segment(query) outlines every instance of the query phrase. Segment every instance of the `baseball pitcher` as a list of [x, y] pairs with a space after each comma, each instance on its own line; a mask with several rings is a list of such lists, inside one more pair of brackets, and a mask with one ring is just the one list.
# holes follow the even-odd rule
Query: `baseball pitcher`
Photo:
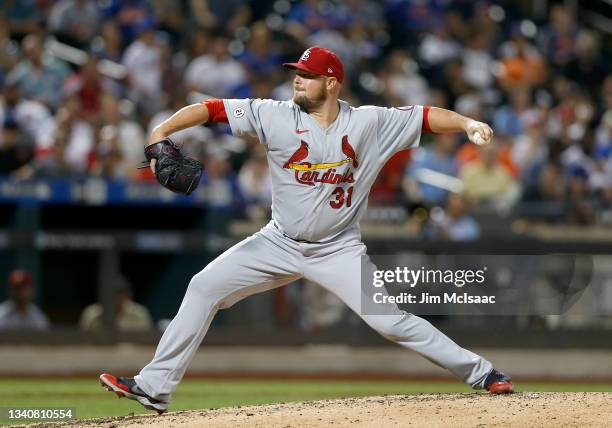
[[133, 378], [101, 374], [100, 381], [103, 386], [121, 396], [136, 400], [149, 409], [163, 413], [218, 310], [227, 308], [245, 297], [281, 286], [300, 278], [305, 278], [318, 284], [338, 296], [370, 326], [385, 337], [443, 367], [474, 388], [487, 390], [492, 393], [513, 392], [512, 379], [497, 370], [484, 358], [459, 346], [425, 320], [401, 310], [394, 304], [388, 304], [380, 315], [362, 314], [361, 306], [364, 290], [361, 286], [362, 262], [368, 272], [377, 269], [368, 257], [360, 234], [359, 221], [366, 208], [369, 191], [380, 169], [395, 152], [417, 146], [422, 132], [444, 133], [466, 132], [469, 140], [477, 144], [489, 143], [494, 133], [488, 125], [440, 108], [421, 106], [386, 108], [374, 106], [353, 107], [338, 98], [344, 75], [342, 62], [332, 51], [316, 46], [306, 50], [297, 62], [283, 65], [295, 70], [293, 100], [281, 101], [254, 99], [210, 99], [203, 103], [186, 106], [153, 130], [145, 153], [159, 182], [175, 191], [188, 194], [196, 187], [201, 169], [197, 162], [181, 156], [168, 137], [175, 132], [205, 123], [227, 122], [235, 136], [258, 141], [265, 146], [273, 185], [272, 220], [258, 232], [226, 251], [192, 278], [178, 312], [165, 331], [152, 360]]

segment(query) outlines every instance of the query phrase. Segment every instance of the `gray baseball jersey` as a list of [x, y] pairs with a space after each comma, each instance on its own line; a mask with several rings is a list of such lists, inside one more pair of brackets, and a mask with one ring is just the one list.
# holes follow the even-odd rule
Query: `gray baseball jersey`
[[384, 336], [442, 366], [473, 387], [481, 387], [492, 366], [489, 361], [459, 346], [425, 320], [401, 310], [394, 304], [386, 304], [373, 315], [362, 309], [362, 302], [371, 301], [371, 287], [361, 287], [362, 266], [367, 277], [376, 268], [367, 255], [365, 246], [360, 239], [358, 222], [366, 207], [369, 190], [379, 171], [391, 155], [400, 150], [418, 145], [423, 117], [423, 107], [390, 108], [368, 107], [353, 108], [341, 100], [339, 117], [326, 130], [291, 101], [248, 100], [224, 100], [225, 110], [233, 133], [238, 136], [252, 135], [266, 146], [273, 184], [273, 220], [258, 232], [227, 250], [192, 278], [178, 313], [164, 332], [153, 359], [134, 379], [142, 390], [166, 406], [206, 333], [217, 310], [227, 308], [247, 296], [282, 286], [300, 278], [305, 278], [323, 287], [340, 298], [370, 326]]
[[291, 238], [310, 241], [321, 241], [331, 239], [343, 230], [356, 227], [366, 208], [369, 191], [381, 168], [395, 152], [419, 145], [424, 110], [421, 106], [394, 108], [367, 106], [355, 108], [340, 100], [340, 112], [334, 123], [325, 130], [317, 121], [291, 101], [279, 101], [255, 99], [225, 99], [224, 105], [233, 134], [237, 136], [251, 135], [257, 137], [266, 147], [271, 173], [273, 194], [272, 217], [280, 229]]

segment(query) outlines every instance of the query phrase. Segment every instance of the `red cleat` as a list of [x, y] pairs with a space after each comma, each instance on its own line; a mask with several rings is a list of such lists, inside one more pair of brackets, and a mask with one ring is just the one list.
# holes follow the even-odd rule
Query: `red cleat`
[[514, 387], [511, 378], [503, 373], [493, 369], [486, 379], [484, 384], [484, 388], [492, 394], [506, 394], [514, 392]]
[[167, 411], [168, 404], [154, 399], [142, 391], [138, 386], [133, 378], [123, 377], [118, 377], [105, 373], [99, 376], [100, 383], [104, 388], [116, 394], [120, 398], [125, 397], [137, 401], [142, 405], [149, 410], [154, 410], [160, 415]]

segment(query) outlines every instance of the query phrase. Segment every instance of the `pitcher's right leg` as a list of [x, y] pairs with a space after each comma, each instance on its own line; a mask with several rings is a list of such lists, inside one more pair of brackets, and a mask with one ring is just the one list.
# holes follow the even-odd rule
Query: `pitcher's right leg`
[[291, 248], [280, 245], [264, 233], [258, 232], [225, 252], [192, 278], [178, 312], [162, 336], [153, 359], [135, 378], [138, 387], [152, 398], [167, 403], [181, 379], [208, 329], [217, 310], [226, 308], [245, 297], [283, 285], [299, 278], [298, 262]]

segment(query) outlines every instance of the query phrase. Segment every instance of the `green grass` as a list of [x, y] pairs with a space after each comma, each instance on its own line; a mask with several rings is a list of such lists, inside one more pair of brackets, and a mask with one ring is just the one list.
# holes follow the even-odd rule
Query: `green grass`
[[[224, 380], [186, 379], [179, 387], [173, 398], [170, 410], [208, 409], [228, 406], [249, 405], [359, 396], [429, 393], [464, 393], [472, 390], [459, 382], [448, 383], [438, 382], [347, 381], [333, 380], [326, 381], [312, 380]], [[77, 418], [88, 418], [126, 415], [130, 413], [149, 413], [134, 401], [126, 399], [117, 399], [115, 395], [103, 389], [95, 377], [91, 379], [0, 379], [0, 407], [43, 407], [47, 408], [68, 407], [76, 408]], [[603, 391], [612, 392], [612, 385], [566, 384], [518, 384], [518, 391]]]

